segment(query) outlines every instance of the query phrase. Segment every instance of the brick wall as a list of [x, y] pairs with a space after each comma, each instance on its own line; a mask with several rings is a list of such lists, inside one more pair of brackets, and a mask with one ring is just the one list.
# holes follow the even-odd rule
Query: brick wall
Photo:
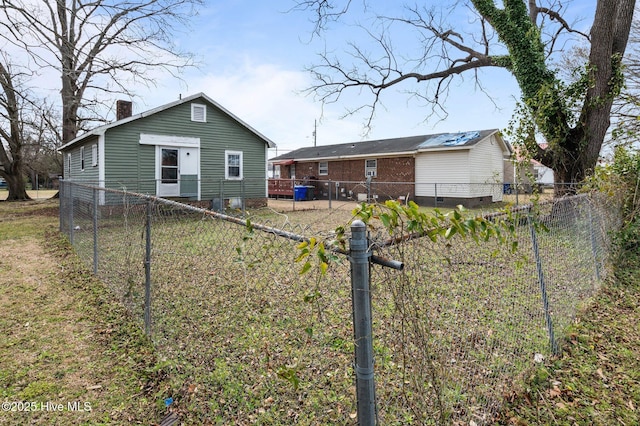
[[[332, 199], [358, 199], [358, 194], [367, 194], [364, 159], [346, 160], [328, 161], [328, 175], [319, 175], [318, 162], [296, 162], [296, 181], [302, 183], [306, 177], [314, 177], [318, 179], [311, 184], [315, 187], [315, 198], [327, 198], [329, 194], [327, 182], [331, 181], [331, 189]], [[377, 158], [377, 176], [373, 178], [370, 193], [372, 197], [377, 195], [378, 202], [390, 199], [406, 198], [413, 199], [414, 195], [415, 162], [413, 157], [400, 157], [396, 158]], [[289, 167], [281, 167], [281, 177], [289, 176]], [[338, 182], [338, 197], [336, 197], [336, 182]]]

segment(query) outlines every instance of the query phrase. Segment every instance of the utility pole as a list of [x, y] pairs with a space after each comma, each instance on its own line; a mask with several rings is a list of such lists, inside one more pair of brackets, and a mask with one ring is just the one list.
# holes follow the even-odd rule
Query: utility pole
[[314, 130], [312, 134], [313, 136], [313, 146], [316, 147], [317, 137], [317, 120], [314, 120]]

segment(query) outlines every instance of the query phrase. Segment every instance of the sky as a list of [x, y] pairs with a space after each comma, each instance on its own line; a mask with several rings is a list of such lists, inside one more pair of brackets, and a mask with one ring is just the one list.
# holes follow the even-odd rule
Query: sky
[[[323, 37], [312, 36], [313, 26], [311, 12], [293, 11], [295, 0], [207, 0], [185, 33], [176, 34], [175, 42], [180, 48], [194, 53], [200, 62], [200, 68], [188, 70], [179, 80], [166, 73], [157, 73], [155, 87], [148, 88], [143, 85], [130, 87], [139, 96], [134, 99], [134, 115], [196, 93], [203, 92], [277, 145], [270, 153], [271, 157], [302, 147], [417, 135], [489, 129], [507, 127], [520, 92], [514, 78], [503, 69], [479, 70], [483, 91], [476, 87], [471, 74], [455, 79], [445, 104], [448, 116], [428, 117], [429, 108], [406, 92], [413, 86], [405, 85], [385, 91], [369, 132], [365, 132], [366, 113], [344, 116], [347, 109], [356, 107], [370, 100], [353, 90], [336, 103], [323, 106], [314, 96], [303, 92], [315, 83], [307, 68], [319, 62], [318, 53], [325, 49], [340, 54], [344, 53], [352, 40], [365, 49], [371, 49], [370, 40], [354, 22], [374, 31], [374, 23], [360, 10], [363, 2], [354, 0], [345, 25], [332, 24]], [[584, 18], [581, 29], [587, 32], [594, 9], [594, 0], [574, 0], [570, 8], [575, 17]], [[470, 39], [465, 30], [471, 31], [471, 16], [463, 6], [449, 11], [458, 31]], [[405, 31], [394, 33], [393, 44], [407, 51], [421, 48], [414, 35]], [[368, 0], [376, 12], [399, 13], [402, 3], [384, 0]], [[58, 93], [59, 88], [51, 86], [51, 93]]]
[[158, 82], [158, 87], [143, 96], [144, 100], [134, 100], [134, 108], [140, 108], [140, 112], [193, 93], [203, 92], [277, 144], [270, 157], [314, 144], [313, 132], [316, 128], [315, 144], [321, 145], [426, 134], [506, 127], [519, 94], [516, 82], [506, 71], [482, 72], [485, 91], [491, 94], [491, 99], [474, 86], [470, 76], [453, 86], [446, 104], [448, 115], [445, 120], [434, 117], [426, 120], [429, 109], [407, 94], [407, 87], [390, 90], [383, 95], [383, 106], [378, 109], [369, 132], [365, 133], [366, 114], [343, 117], [347, 108], [361, 104], [364, 100], [356, 92], [348, 93], [344, 101], [324, 106], [311, 95], [302, 92], [315, 83], [306, 68], [319, 62], [318, 53], [324, 49], [341, 50], [346, 48], [346, 40], [357, 39], [362, 33], [353, 27], [333, 26], [326, 39], [312, 37], [313, 26], [310, 12], [291, 11], [293, 0], [252, 1], [248, 0], [218, 0], [208, 2], [192, 25], [194, 32], [180, 39], [180, 44], [203, 59], [203, 67], [189, 72], [182, 83], [172, 79]]

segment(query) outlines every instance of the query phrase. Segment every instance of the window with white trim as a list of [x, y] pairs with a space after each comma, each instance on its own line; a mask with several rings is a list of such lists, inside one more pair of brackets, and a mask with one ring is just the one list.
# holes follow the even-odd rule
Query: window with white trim
[[318, 165], [318, 171], [319, 175], [328, 175], [328, 162], [324, 161], [326, 162], [319, 162]]
[[273, 173], [273, 177], [276, 178], [280, 178], [281, 174], [281, 166], [279, 165], [274, 165]]
[[296, 177], [296, 168], [295, 164], [291, 164], [289, 170], [291, 179], [295, 179]]
[[98, 166], [98, 146], [99, 145], [95, 144], [93, 145], [92, 146], [92, 166], [94, 167]]
[[243, 151], [225, 151], [225, 179], [230, 180], [239, 180], [243, 179]]
[[371, 159], [369, 160], [365, 160], [365, 176], [367, 177], [371, 176], [372, 177], [376, 177], [377, 175], [377, 160], [375, 159]]
[[206, 122], [206, 105], [200, 104], [191, 104], [191, 121], [200, 122]]
[[84, 146], [81, 146], [80, 149], [80, 155], [81, 171], [84, 171], [85, 167], [85, 159], [84, 150], [85, 152]]

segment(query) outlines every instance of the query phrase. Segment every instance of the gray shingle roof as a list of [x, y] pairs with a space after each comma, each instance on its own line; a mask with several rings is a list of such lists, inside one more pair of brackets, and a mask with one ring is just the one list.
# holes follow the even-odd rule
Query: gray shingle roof
[[390, 155], [404, 153], [412, 153], [429, 150], [458, 149], [467, 149], [489, 136], [497, 132], [496, 128], [486, 130], [455, 133], [443, 133], [367, 141], [329, 145], [301, 148], [271, 159], [270, 161], [294, 160], [298, 161], [318, 159], [327, 159], [376, 155]]

